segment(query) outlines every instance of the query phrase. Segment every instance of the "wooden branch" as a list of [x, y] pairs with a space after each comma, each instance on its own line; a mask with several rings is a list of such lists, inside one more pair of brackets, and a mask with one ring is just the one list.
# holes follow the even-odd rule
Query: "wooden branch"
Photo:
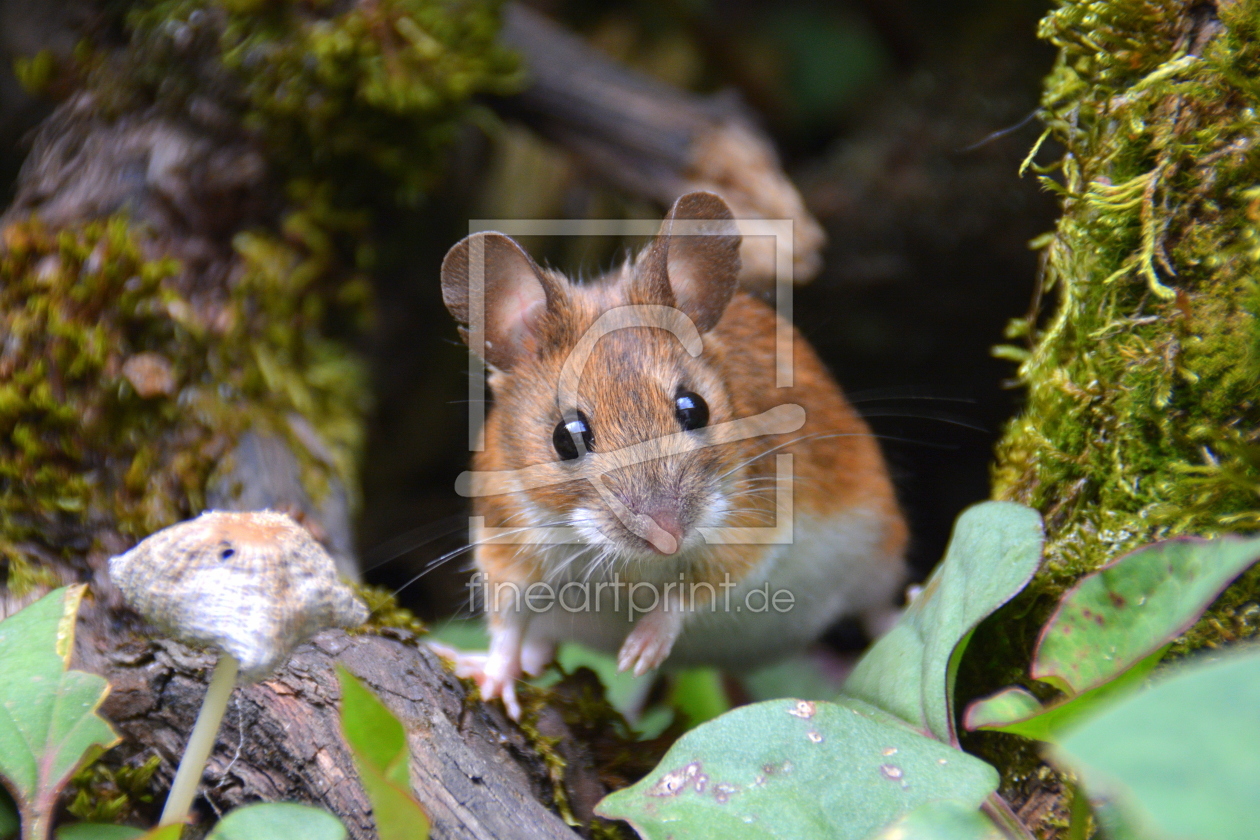
[[[219, 812], [258, 800], [307, 802], [326, 808], [341, 817], [353, 840], [376, 837], [369, 806], [338, 724], [340, 690], [332, 665], [338, 661], [366, 684], [404, 722], [410, 743], [412, 791], [431, 819], [433, 838], [572, 840], [575, 832], [543, 804], [552, 798], [546, 766], [518, 729], [508, 724], [498, 707], [470, 701], [463, 684], [446, 671], [435, 657], [406, 636], [352, 635], [330, 630], [297, 650], [288, 664], [259, 684], [237, 687], [202, 784], [207, 801]], [[215, 657], [166, 640], [149, 641], [137, 634], [111, 632], [110, 612], [99, 604], [84, 605], [75, 666], [104, 675], [113, 687], [101, 710], [125, 738], [125, 753], [142, 758], [155, 753], [163, 759], [157, 775], [165, 787], [171, 779], [205, 691]], [[205, 808], [202, 819], [215, 816]]]
[[[705, 99], [680, 91], [613, 62], [539, 14], [516, 2], [504, 9], [503, 40], [524, 55], [532, 82], [522, 94], [502, 101], [499, 106], [574, 154], [592, 175], [619, 188], [666, 205], [688, 190], [708, 190], [723, 196], [739, 219], [784, 219], [792, 221], [792, 267], [794, 282], [806, 282], [818, 273], [825, 234], [782, 169], [770, 139], [753, 124], [733, 96]], [[746, 238], [742, 254], [744, 268], [741, 281], [750, 287], [767, 287], [776, 279], [774, 243], [764, 238]]]

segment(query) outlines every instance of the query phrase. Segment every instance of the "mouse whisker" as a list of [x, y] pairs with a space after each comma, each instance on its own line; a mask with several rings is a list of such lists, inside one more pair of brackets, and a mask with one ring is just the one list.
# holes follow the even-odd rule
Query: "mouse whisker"
[[361, 563], [361, 571], [366, 572], [388, 563], [409, 552], [460, 532], [467, 521], [467, 516], [461, 514], [441, 518], [387, 540], [364, 553]]
[[487, 544], [496, 539], [532, 530], [530, 527], [522, 527], [511, 531], [506, 534], [500, 534], [487, 539], [473, 542], [444, 554], [427, 562], [421, 571], [393, 590], [393, 594], [396, 595], [435, 569], [455, 558], [472, 550], [480, 545]]
[[936, 412], [901, 412], [885, 410], [877, 411], [862, 411], [863, 417], [922, 419], [935, 421], [987, 434], [989, 429], [970, 421], [947, 414]]
[[856, 433], [838, 433], [830, 434], [821, 432], [798, 436], [773, 447], [769, 448], [746, 459], [718, 476], [715, 480], [719, 481], [746, 467], [760, 459], [784, 448], [806, 440], [815, 439], [826, 439], [834, 437], [860, 436]]

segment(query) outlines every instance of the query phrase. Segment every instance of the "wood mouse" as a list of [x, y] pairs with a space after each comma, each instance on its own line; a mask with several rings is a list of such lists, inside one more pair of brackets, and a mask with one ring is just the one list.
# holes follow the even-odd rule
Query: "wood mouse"
[[[876, 440], [803, 337], [762, 301], [736, 288], [741, 238], [728, 206], [714, 194], [694, 191], [676, 200], [656, 236], [638, 256], [593, 282], [578, 284], [536, 264], [516, 242], [500, 233], [477, 233], [452, 246], [441, 267], [442, 295], [466, 342], [482, 352], [494, 400], [462, 491], [474, 496], [471, 540], [489, 622], [489, 654], [459, 660], [460, 673], [477, 678], [484, 699], [501, 697], [513, 719], [520, 715], [513, 682], [546, 666], [560, 641], [572, 640], [618, 653], [619, 668], [640, 674], [659, 666], [710, 665], [742, 671], [800, 651], [840, 617], [857, 617], [876, 626], [887, 617], [907, 574], [903, 557], [908, 534]], [[791, 365], [791, 387], [778, 387], [784, 363]], [[481, 319], [483, 333], [467, 329]]]

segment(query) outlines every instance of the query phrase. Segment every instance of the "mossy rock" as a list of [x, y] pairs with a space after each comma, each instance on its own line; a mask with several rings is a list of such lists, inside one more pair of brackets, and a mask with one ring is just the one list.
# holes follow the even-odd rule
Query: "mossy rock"
[[[366, 367], [352, 346], [370, 324], [374, 213], [418, 199], [441, 173], [442, 150], [476, 113], [474, 94], [510, 92], [521, 84], [519, 60], [497, 42], [498, 3], [481, 0], [391, 0], [351, 4], [302, 0], [148, 0], [128, 6], [116, 29], [126, 40], [83, 43], [57, 77], [88, 92], [101, 123], [169, 119], [215, 142], [260, 149], [268, 173], [249, 187], [259, 192], [195, 231], [127, 214], [62, 221], [60, 230], [40, 223], [37, 215], [8, 214], [0, 256], [0, 573], [15, 592], [87, 574], [86, 554], [108, 552], [202, 510], [213, 477], [246, 429], [286, 440], [299, 460], [304, 493], [316, 502], [335, 484], [355, 498], [368, 401]], [[210, 271], [169, 258], [186, 236], [212, 241], [218, 263]], [[77, 130], [78, 122], [53, 122], [47, 130]], [[313, 429], [320, 443], [315, 454], [303, 429]]]
[[154, 243], [122, 215], [52, 231], [33, 220], [8, 224], [0, 236], [0, 438], [0, 557], [6, 565], [6, 586], [18, 595], [35, 585], [56, 583], [46, 562], [53, 558], [79, 570], [106, 530], [130, 542], [201, 511], [209, 479], [245, 429], [264, 430], [293, 441], [293, 452], [306, 451], [292, 429], [291, 415], [298, 413], [318, 429], [331, 459], [308, 458], [306, 484], [315, 498], [332, 479], [351, 487], [361, 436], [365, 375], [356, 356], [321, 333], [323, 304], [319, 296], [298, 294], [286, 281], [297, 262], [288, 246], [265, 239], [240, 241], [240, 275], [223, 300], [189, 286], [177, 260], [149, 255]]

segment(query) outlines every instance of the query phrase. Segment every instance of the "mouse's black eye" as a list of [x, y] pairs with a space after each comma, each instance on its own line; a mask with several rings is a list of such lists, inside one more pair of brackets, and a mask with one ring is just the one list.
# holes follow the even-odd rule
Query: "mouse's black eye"
[[593, 449], [594, 439], [587, 416], [580, 409], [567, 413], [562, 420], [555, 428], [553, 434], [553, 444], [556, 451], [563, 460], [575, 460]]
[[700, 429], [708, 425], [709, 419], [709, 408], [703, 398], [692, 392], [680, 389], [675, 398], [675, 406], [676, 416], [680, 424], [685, 431]]

